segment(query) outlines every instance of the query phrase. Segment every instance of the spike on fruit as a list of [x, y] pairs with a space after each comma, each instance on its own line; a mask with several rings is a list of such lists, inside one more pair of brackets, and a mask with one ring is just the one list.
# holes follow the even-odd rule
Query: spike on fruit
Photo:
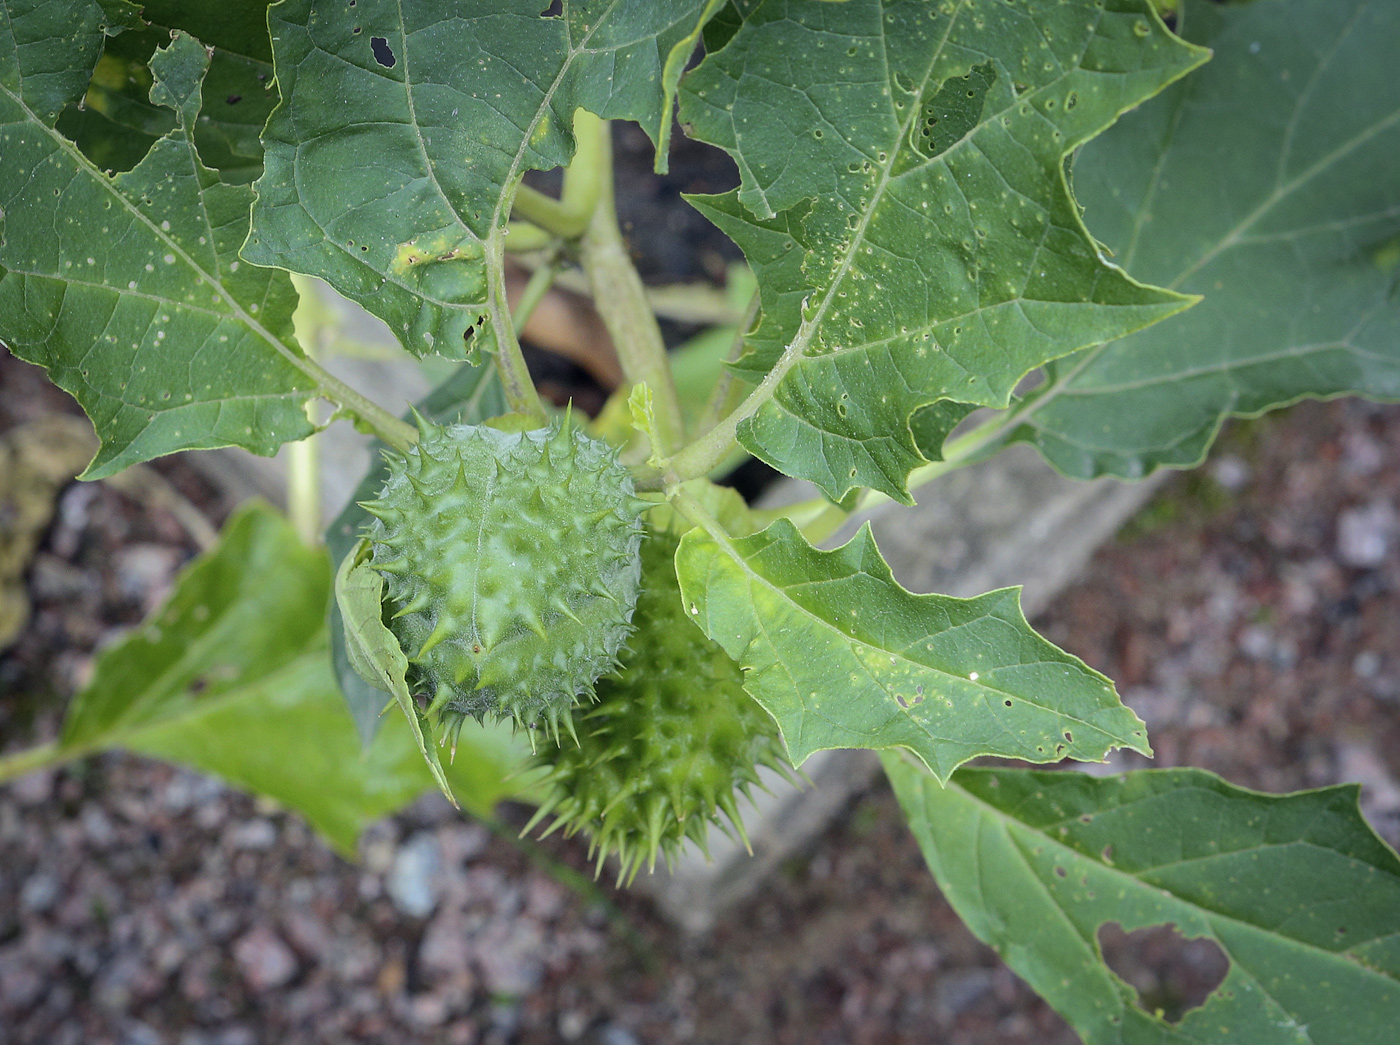
[[631, 881], [643, 865], [652, 869], [660, 856], [671, 866], [687, 839], [705, 849], [710, 825], [734, 832], [747, 844], [735, 796], [744, 792], [761, 764], [788, 775], [788, 761], [774, 721], [742, 688], [742, 670], [690, 620], [683, 607], [673, 565], [678, 539], [669, 533], [649, 537], [642, 547], [642, 591], [632, 620], [635, 627], [616, 674], [601, 677], [596, 684], [598, 703], [582, 715], [576, 743], [537, 753], [534, 765], [548, 767], [546, 803], [555, 819], [550, 831], [587, 832], [598, 871], [609, 854], [617, 860], [620, 881]]
[[[640, 515], [630, 476], [614, 450], [566, 423], [532, 431], [507, 433], [485, 426], [437, 426], [419, 416], [419, 440], [405, 455], [389, 454], [390, 477], [376, 499], [365, 503], [373, 518], [367, 531], [373, 550], [371, 565], [386, 575], [389, 626], [410, 659], [408, 683], [415, 692], [430, 694], [442, 736], [455, 736], [464, 718], [513, 718], [520, 727], [544, 726], [556, 740], [576, 701], [591, 698], [594, 679], [611, 668], [627, 635], [640, 584]], [[546, 466], [547, 484], [530, 477], [532, 471]]]

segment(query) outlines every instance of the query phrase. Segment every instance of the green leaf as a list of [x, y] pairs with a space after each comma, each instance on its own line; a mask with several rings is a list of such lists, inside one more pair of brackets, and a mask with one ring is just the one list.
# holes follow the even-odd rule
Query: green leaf
[[[1361, 818], [1355, 784], [1278, 797], [1247, 791], [1199, 769], [1141, 771], [1100, 780], [1076, 773], [994, 769], [961, 770], [945, 788], [898, 755], [885, 755], [884, 764], [940, 888], [963, 920], [1072, 1025], [1087, 1044], [1220, 1042], [1337, 1045], [1390, 1045], [1400, 1024], [1400, 861]], [[1230, 973], [1205, 1003], [1173, 1026], [1139, 1008], [1133, 989], [1113, 975], [1103, 962], [1096, 933], [1111, 921], [1128, 931], [1171, 923], [1187, 938], [1211, 938], [1230, 960]]]
[[174, 123], [169, 111], [151, 103], [146, 96], [152, 81], [147, 66], [156, 48], [169, 41], [172, 29], [184, 30], [212, 50], [202, 92], [208, 100], [193, 133], [202, 162], [219, 172], [225, 182], [250, 182], [262, 172], [262, 148], [259, 136], [277, 98], [272, 89], [272, 57], [264, 3], [188, 2], [184, 0], [156, 0], [146, 3], [141, 15], [152, 25], [109, 39], [81, 105], [68, 105], [59, 120], [58, 130], [71, 137], [95, 164], [104, 169], [129, 170]]
[[[201, 108], [200, 82], [209, 61], [205, 48], [183, 33], [153, 57], [152, 101], [176, 112], [178, 124], [133, 170], [108, 178], [52, 127], [59, 108], [81, 96], [103, 38], [97, 7], [53, 0], [0, 23], [0, 338], [20, 357], [48, 368], [52, 380], [75, 396], [94, 423], [102, 445], [84, 477], [101, 479], [136, 461], [183, 449], [238, 445], [262, 455], [314, 431], [305, 410], [317, 387], [292, 336], [293, 289], [286, 274], [240, 264], [236, 253], [246, 233], [251, 194], [247, 187], [225, 185], [200, 162], [189, 136]], [[62, 46], [50, 54], [49, 43], [62, 37]]]
[[277, 81], [282, 98], [265, 130], [266, 163], [245, 258], [319, 276], [384, 320], [412, 353], [463, 358], [470, 347], [493, 348], [496, 334], [510, 322], [504, 299], [502, 236], [516, 189], [525, 171], [567, 164], [573, 152], [572, 119], [579, 106], [606, 118], [635, 118], [655, 136], [669, 115], [664, 72], [675, 48], [693, 36], [708, 5], [704, 0], [662, 0], [625, 4], [565, 0], [561, 16], [544, 18], [537, 0], [483, 0], [410, 4], [363, 0], [356, 6], [289, 0], [270, 9]]
[[[406, 725], [394, 718], [363, 751], [331, 673], [324, 623], [331, 576], [325, 552], [304, 546], [282, 517], [263, 506], [240, 510], [226, 526], [218, 546], [183, 570], [169, 600], [141, 627], [99, 655], [91, 684], [73, 701], [59, 743], [59, 756], [72, 758], [103, 749], [122, 748], [179, 762], [270, 796], [297, 810], [344, 852], [352, 853], [359, 830], [370, 820], [403, 806], [434, 783]], [[455, 792], [472, 811], [487, 815], [497, 800], [513, 791], [503, 782], [523, 753], [505, 730], [483, 730], [470, 736], [470, 749], [447, 774]]]
[[226, 692], [254, 685], [294, 663], [320, 635], [329, 592], [329, 574], [323, 553], [303, 546], [280, 517], [263, 506], [240, 511], [227, 525], [216, 551], [197, 560], [182, 573], [175, 591], [163, 607], [130, 638], [100, 656], [92, 684], [75, 699], [61, 734], [61, 746], [78, 747], [181, 715], [194, 705], [220, 700]]
[[1133, 273], [1182, 291], [1203, 293], [1206, 300], [1183, 318], [1063, 362], [1018, 437], [1034, 442], [1055, 466], [1073, 476], [1141, 476], [1157, 467], [1199, 463], [1226, 415], [1253, 415], [1303, 398], [1353, 393], [1387, 399], [1400, 398], [1400, 311], [1396, 263], [1400, 256], [1400, 94], [1394, 74], [1394, 41], [1400, 38], [1400, 5], [1359, 0], [1290, 0], [1226, 7], [1194, 0], [1183, 5], [1180, 25], [1189, 37], [1215, 49], [1211, 64], [1085, 148], [1075, 167], [1075, 184], [1091, 226]]
[[697, 624], [746, 670], [745, 687], [778, 721], [796, 765], [818, 749], [908, 747], [944, 781], [961, 762], [988, 753], [1039, 762], [1070, 758], [1099, 761], [1112, 748], [1126, 746], [1149, 754], [1143, 722], [1120, 703], [1110, 681], [1033, 633], [1020, 610], [1018, 589], [1006, 589], [970, 599], [911, 594], [895, 582], [867, 527], [843, 547], [827, 553], [811, 548], [788, 519], [780, 519], [759, 534], [735, 540], [716, 528], [691, 530], [683, 539], [676, 560], [683, 598]]
[[455, 799], [445, 777], [436, 745], [432, 741], [432, 731], [409, 690], [405, 678], [409, 665], [397, 639], [383, 623], [383, 577], [369, 565], [370, 545], [363, 537], [339, 566], [335, 580], [335, 599], [343, 627], [346, 655], [351, 668], [365, 681], [375, 688], [390, 694], [403, 712], [416, 746], [441, 790], [455, 805]]
[[[457, 423], [477, 424], [508, 410], [494, 361], [478, 366], [462, 365], [415, 406], [418, 412], [436, 424]], [[347, 705], [366, 746], [373, 739], [381, 721], [381, 711], [389, 694], [365, 681], [350, 666], [339, 605], [332, 601], [330, 622], [333, 666]], [[370, 446], [372, 464], [346, 506], [326, 529], [325, 540], [333, 562], [341, 563], [357, 544], [370, 517], [359, 503], [377, 497], [388, 476], [388, 470], [382, 456], [384, 444], [376, 440]], [[463, 728], [469, 733], [474, 731], [470, 723]]]
[[851, 0], [845, 3], [793, 0], [763, 4], [681, 84], [681, 118], [696, 136], [729, 150], [740, 168], [738, 199], [770, 237], [786, 213], [787, 233], [803, 248], [801, 320], [781, 322], [783, 349], [737, 416], [737, 436], [748, 449], [784, 472], [814, 481], [835, 501], [853, 487], [868, 486], [907, 502], [907, 473], [925, 462], [908, 422], [915, 410], [941, 399], [1004, 407], [1020, 377], [1050, 360], [1133, 331], [1181, 310], [1189, 299], [1139, 284], [1102, 258], [1083, 226], [1063, 173], [1064, 158], [1127, 111], [1203, 61], [1207, 53], [1176, 41], [1141, 0], [1090, 0], [1014, 5], [998, 0]]

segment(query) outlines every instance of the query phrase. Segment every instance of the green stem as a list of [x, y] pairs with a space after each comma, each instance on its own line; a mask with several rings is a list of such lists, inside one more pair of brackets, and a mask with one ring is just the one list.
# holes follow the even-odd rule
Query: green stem
[[322, 395], [333, 403], [341, 413], [348, 415], [383, 441], [403, 454], [417, 441], [418, 433], [415, 427], [395, 417], [385, 409], [330, 374], [314, 361], [307, 360], [302, 370], [317, 380]]
[[550, 248], [559, 241], [559, 237], [536, 225], [523, 221], [512, 221], [507, 224], [506, 251], [513, 253], [531, 252]]
[[534, 310], [550, 289], [558, 270], [555, 257], [551, 257], [547, 263], [536, 269], [531, 275], [512, 313], [512, 323], [516, 336], [519, 337]]
[[574, 240], [585, 233], [606, 181], [611, 179], [611, 159], [600, 151], [600, 142], [606, 142], [606, 123], [591, 113], [579, 108], [574, 118], [575, 152], [570, 165], [565, 171], [561, 197], [557, 200], [524, 184], [518, 187], [513, 203], [513, 213], [552, 235]]
[[320, 491], [319, 450], [319, 437], [315, 435], [288, 445], [287, 500], [288, 514], [298, 534], [307, 545], [316, 546], [320, 542], [322, 513]]
[[552, 235], [570, 239], [578, 237], [586, 227], [589, 215], [572, 213], [563, 203], [523, 183], [518, 187], [513, 204], [513, 214], [539, 227]]
[[590, 284], [595, 305], [613, 341], [626, 379], [633, 385], [644, 383], [650, 387], [656, 404], [656, 437], [660, 445], [652, 449], [663, 455], [670, 454], [683, 442], [682, 413], [663, 339], [640, 278], [630, 258], [617, 223], [612, 178], [612, 151], [608, 125], [600, 120], [594, 144], [601, 168], [607, 171], [599, 190], [595, 211], [581, 242], [581, 260]]
[[294, 328], [303, 351], [294, 361], [299, 369], [317, 384], [319, 393], [331, 402], [337, 409], [399, 451], [404, 453], [417, 439], [417, 430], [329, 373], [318, 361], [325, 330], [334, 323], [334, 317], [319, 294], [316, 280], [294, 272], [292, 279], [300, 298], [294, 316]]
[[6, 783], [35, 771], [65, 763], [77, 757], [77, 753], [66, 751], [60, 748], [57, 742], [50, 742], [25, 749], [0, 757], [0, 784]]

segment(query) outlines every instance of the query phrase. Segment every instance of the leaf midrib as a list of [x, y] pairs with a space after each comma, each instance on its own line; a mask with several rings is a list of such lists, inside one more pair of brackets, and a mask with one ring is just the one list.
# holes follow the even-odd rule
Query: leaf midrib
[[[753, 583], [755, 582], [795, 608], [805, 617], [815, 622], [847, 643], [857, 643], [867, 650], [890, 656], [896, 656], [904, 663], [949, 679], [957, 679], [960, 685], [973, 685], [983, 692], [1014, 697], [1062, 720], [1075, 723], [1114, 742], [1109, 744], [1109, 748], [1128, 746], [1126, 741], [1110, 733], [1102, 727], [1065, 711], [1035, 703], [1021, 694], [1002, 690], [967, 679], [944, 669], [907, 658], [902, 652], [877, 646], [865, 640], [847, 634], [831, 622], [815, 614], [788, 595], [786, 589], [780, 587], [749, 567], [748, 562], [737, 552], [728, 536], [718, 524], [710, 521], [703, 527], [710, 537]], [[947, 742], [947, 738], [940, 738], [932, 732], [930, 726], [909, 714], [908, 718], [930, 742], [941, 741]], [[1014, 665], [1016, 667], [1033, 667], [1039, 665], [1052, 665], [1062, 663], [1057, 661], [1037, 661]], [[754, 618], [763, 627], [763, 616], [754, 604]], [[869, 677], [870, 671], [860, 657], [856, 660]], [[803, 699], [804, 714], [816, 713]], [[943, 779], [948, 779], [956, 765], [944, 774]], [[876, 681], [877, 688], [888, 694], [888, 690]], [[878, 582], [882, 578], [860, 571]], [[769, 638], [770, 644], [776, 653], [778, 646]], [[793, 692], [800, 695], [800, 688], [793, 685]], [[781, 658], [776, 661], [787, 669]], [[854, 574], [839, 579], [849, 580]], [[1009, 667], [1013, 665], [998, 665], [998, 669], [1002, 667]], [[851, 731], [849, 727], [841, 726], [845, 731]], [[912, 712], [913, 708], [900, 710]]]
[[[1274, 937], [1289, 945], [1347, 963], [1347, 967], [1375, 976], [1392, 985], [1396, 980], [1350, 957], [1346, 951], [1332, 951], [1293, 937], [1286, 936], [1233, 915], [1207, 907], [1162, 887], [1150, 885], [1128, 872], [1098, 861], [988, 803], [951, 779], [944, 787], [955, 788], [971, 803], [990, 813], [992, 818], [1001, 824], [1021, 857], [1028, 873], [1038, 882], [1044, 883], [1044, 879], [1031, 864], [1024, 846], [1015, 836], [1014, 829], [1018, 827], [1035, 838], [1089, 863], [1110, 875], [1132, 885], [1133, 889], [1148, 892], [1158, 889], [1168, 894], [1174, 902], [1200, 912], [1206, 920], [1218, 918], [1240, 927]], [[1295, 844], [1311, 845], [1326, 852], [1336, 852], [1299, 839]], [[1065, 910], [1056, 899], [1055, 905], [1060, 911]], [[1238, 965], [1232, 958], [1232, 966]]]
[[[323, 381], [301, 353], [293, 350], [256, 320], [226, 289], [221, 279], [216, 279], [196, 261], [173, 237], [166, 233], [118, 190], [114, 180], [105, 176], [65, 137], [42, 121], [25, 102], [5, 85], [0, 84], [0, 90], [24, 113], [27, 120], [45, 134], [81, 173], [98, 182], [105, 192], [191, 269], [204, 278], [228, 306], [232, 317], [244, 324], [312, 382], [316, 391], [325, 393]], [[205, 189], [199, 188], [201, 209], [208, 221]], [[181, 128], [181, 135], [192, 152], [194, 148], [187, 129]], [[167, 136], [162, 141], [175, 140]], [[121, 290], [113, 288], [119, 295]]]

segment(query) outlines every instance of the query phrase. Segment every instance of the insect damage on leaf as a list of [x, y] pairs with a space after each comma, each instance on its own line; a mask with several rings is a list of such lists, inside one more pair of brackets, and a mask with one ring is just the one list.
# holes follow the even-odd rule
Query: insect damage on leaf
[[372, 567], [386, 578], [386, 619], [409, 661], [409, 689], [431, 696], [429, 715], [438, 714], [444, 735], [455, 739], [465, 718], [509, 717], [526, 727], [541, 723], [557, 737], [560, 724], [572, 731], [571, 710], [579, 697], [592, 697], [595, 679], [612, 668], [628, 634], [639, 587], [640, 511], [648, 504], [633, 495], [632, 479], [609, 447], [584, 435], [567, 420], [539, 430], [509, 433], [485, 426], [438, 426], [419, 417], [420, 439], [407, 455], [387, 454], [391, 474], [378, 498], [362, 505], [374, 518], [367, 532], [373, 548]]

